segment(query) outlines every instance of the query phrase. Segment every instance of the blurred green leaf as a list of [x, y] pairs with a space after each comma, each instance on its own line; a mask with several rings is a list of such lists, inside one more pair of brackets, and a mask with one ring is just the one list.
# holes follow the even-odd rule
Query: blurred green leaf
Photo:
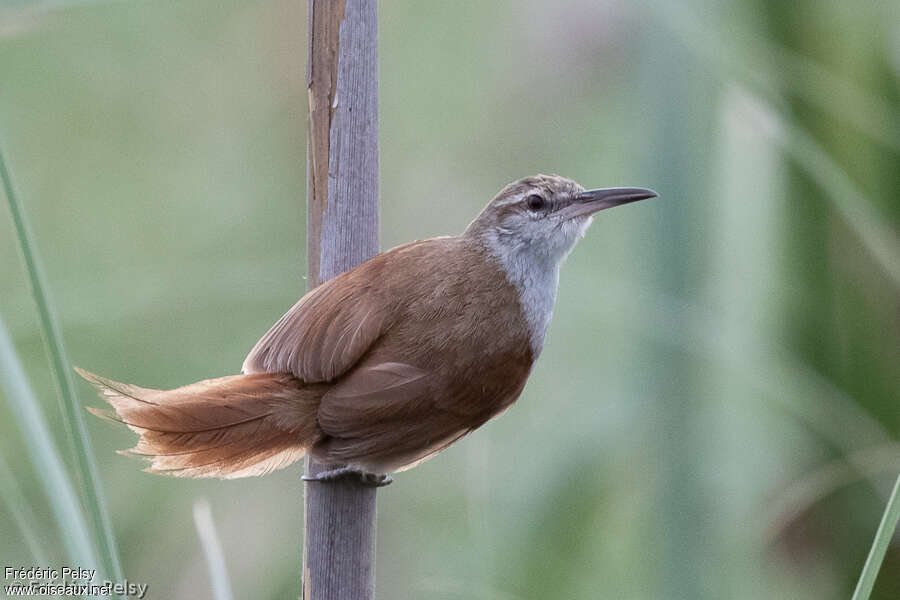
[[78, 499], [46, 424], [38, 403], [27, 381], [2, 319], [0, 317], [0, 386], [26, 444], [26, 449], [39, 476], [39, 480], [50, 503], [57, 526], [61, 533], [70, 558], [74, 565], [96, 568], [100, 563], [94, 549], [88, 527]]
[[102, 561], [103, 573], [117, 582], [124, 581], [114, 537], [88, 432], [84, 420], [84, 413], [75, 392], [71, 368], [63, 342], [62, 334], [49, 292], [36, 245], [25, 214], [16, 194], [5, 157], [0, 149], [0, 177], [18, 238], [19, 246], [29, 278], [41, 326], [41, 331], [57, 386], [61, 410], [69, 437], [70, 448], [75, 456], [82, 489], [91, 518]]

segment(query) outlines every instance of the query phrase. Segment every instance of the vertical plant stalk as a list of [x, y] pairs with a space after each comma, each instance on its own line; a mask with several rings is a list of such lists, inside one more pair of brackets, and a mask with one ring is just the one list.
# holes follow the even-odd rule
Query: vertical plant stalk
[[68, 359], [57, 317], [53, 308], [38, 252], [26, 216], [16, 195], [4, 156], [0, 150], [0, 175], [38, 313], [42, 336], [56, 383], [62, 416], [67, 432], [70, 447], [76, 459], [76, 468], [100, 551], [101, 567], [107, 576], [121, 582], [123, 578], [117, 550], [96, 464], [84, 418], [74, 387], [71, 366]]
[[[309, 100], [307, 233], [308, 255], [308, 281], [311, 288], [355, 266], [378, 253], [377, 20], [375, 0], [309, 0], [309, 52], [307, 79]], [[306, 487], [302, 587], [305, 600], [369, 600], [374, 599], [376, 490], [349, 478], [329, 483], [309, 483]], [[307, 459], [307, 473], [314, 474], [334, 466]]]
[[0, 391], [5, 395], [15, 421], [20, 430], [33, 466], [39, 474], [39, 480], [43, 486], [69, 558], [79, 566], [94, 567], [98, 560], [77, 495], [67, 474], [65, 467], [46, 424], [39, 405], [29, 384], [2, 319], [0, 319]]
[[214, 600], [232, 600], [233, 596], [228, 577], [228, 573], [222, 548], [214, 523], [209, 503], [204, 500], [194, 502], [193, 511], [194, 521], [205, 557], [212, 584], [213, 596]]
[[886, 552], [900, 519], [900, 476], [898, 476], [894, 486], [875, 536], [873, 544], [862, 571], [856, 588], [851, 600], [868, 600], [874, 587], [875, 582]]

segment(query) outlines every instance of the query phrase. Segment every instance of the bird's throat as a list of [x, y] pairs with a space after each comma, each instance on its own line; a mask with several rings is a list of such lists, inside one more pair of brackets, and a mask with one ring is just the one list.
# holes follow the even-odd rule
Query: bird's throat
[[507, 280], [517, 291], [520, 305], [529, 328], [530, 345], [535, 359], [540, 355], [547, 330], [551, 320], [556, 298], [559, 279], [559, 263], [554, 257], [541, 252], [539, 248], [530, 247], [526, 245], [511, 246], [494, 239], [485, 244], [487, 252], [497, 261]]

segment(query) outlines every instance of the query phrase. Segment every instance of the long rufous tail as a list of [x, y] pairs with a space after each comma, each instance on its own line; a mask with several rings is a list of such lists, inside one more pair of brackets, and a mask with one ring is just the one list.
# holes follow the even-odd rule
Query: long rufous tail
[[167, 391], [147, 389], [110, 380], [77, 368], [78, 374], [95, 386], [115, 412], [88, 408], [95, 415], [123, 423], [141, 436], [135, 447], [120, 453], [141, 456], [151, 461], [147, 471], [185, 477], [206, 477], [235, 478], [259, 475], [287, 466], [305, 455], [307, 451], [322, 435], [317, 423], [316, 414], [323, 390], [316, 386], [307, 386], [289, 374], [258, 374], [230, 376], [203, 381]]

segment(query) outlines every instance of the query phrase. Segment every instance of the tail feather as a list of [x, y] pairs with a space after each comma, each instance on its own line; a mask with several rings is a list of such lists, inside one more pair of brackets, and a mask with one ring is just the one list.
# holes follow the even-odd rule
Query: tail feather
[[140, 456], [151, 461], [147, 471], [183, 477], [209, 477], [232, 478], [259, 475], [287, 466], [302, 457], [322, 436], [316, 417], [319, 401], [324, 391], [321, 386], [304, 384], [290, 374], [260, 374], [230, 376], [203, 381], [168, 391], [149, 389], [114, 381], [77, 368], [79, 374], [97, 388], [114, 411], [87, 409], [97, 416], [125, 424], [140, 436], [137, 444], [122, 454]]

